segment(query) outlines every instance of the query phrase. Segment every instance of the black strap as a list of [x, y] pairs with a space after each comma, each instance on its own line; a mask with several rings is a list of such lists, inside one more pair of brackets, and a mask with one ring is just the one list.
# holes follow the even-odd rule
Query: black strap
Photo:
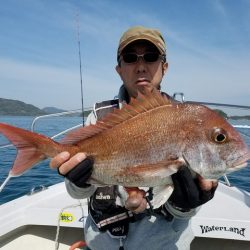
[[154, 213], [164, 216], [165, 219], [170, 222], [171, 221], [172, 221], [174, 217], [173, 216], [173, 215], [169, 213], [165, 206], [166, 205], [164, 205], [160, 206], [158, 209], [154, 209]]
[[97, 120], [99, 120], [109, 113], [113, 111], [115, 109], [119, 109], [119, 99], [115, 99], [113, 100], [109, 100], [98, 103], [96, 103], [94, 108]]

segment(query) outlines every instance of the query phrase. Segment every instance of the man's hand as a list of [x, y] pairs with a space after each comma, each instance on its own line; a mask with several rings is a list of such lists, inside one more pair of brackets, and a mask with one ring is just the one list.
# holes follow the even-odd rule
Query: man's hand
[[80, 187], [87, 187], [90, 185], [86, 183], [90, 177], [92, 173], [93, 169], [93, 159], [87, 157], [85, 153], [78, 153], [72, 157], [70, 159], [70, 155], [69, 152], [62, 152], [53, 158], [50, 163], [50, 167], [53, 168], [57, 168], [59, 174], [66, 177], [69, 180], [77, 186]]
[[174, 207], [180, 208], [187, 211], [191, 209], [195, 208], [205, 203], [213, 198], [216, 189], [218, 185], [218, 181], [212, 181], [206, 180], [199, 175], [194, 179], [191, 174], [190, 170], [187, 167], [183, 166], [179, 171], [172, 176], [174, 186], [174, 190], [172, 194], [169, 199], [169, 201]]

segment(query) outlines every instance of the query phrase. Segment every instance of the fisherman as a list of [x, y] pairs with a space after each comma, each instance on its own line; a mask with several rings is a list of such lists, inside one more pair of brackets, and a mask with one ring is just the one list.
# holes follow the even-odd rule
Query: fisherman
[[[52, 159], [50, 165], [54, 168], [58, 168], [58, 172], [65, 177], [67, 191], [73, 198], [81, 199], [90, 197], [89, 208], [89, 213], [84, 230], [85, 238], [89, 248], [93, 250], [111, 250], [126, 249], [130, 250], [139, 249], [149, 250], [176, 249], [184, 250], [189, 249], [193, 236], [190, 224], [190, 219], [196, 212], [198, 207], [213, 198], [217, 182], [206, 180], [199, 176], [193, 178], [188, 168], [184, 166], [172, 176], [174, 187], [174, 191], [166, 203], [156, 209], [152, 205], [154, 188], [150, 188], [141, 192], [135, 192], [137, 203], [133, 206], [124, 206], [127, 197], [124, 188], [120, 186], [97, 187], [93, 185], [87, 184], [93, 169], [93, 159], [86, 157], [85, 153], [78, 153], [70, 159], [69, 152], [62, 152]], [[117, 63], [116, 70], [123, 83], [119, 91], [119, 99], [106, 101], [96, 104], [94, 110], [87, 119], [88, 124], [94, 123], [108, 113], [124, 104], [130, 102], [131, 97], [137, 98], [138, 92], [144, 93], [145, 89], [152, 91], [154, 88], [161, 91], [161, 82], [168, 69], [168, 64], [166, 58], [166, 45], [164, 39], [158, 30], [139, 26], [135, 26], [127, 30], [122, 36], [119, 43], [117, 54]]]

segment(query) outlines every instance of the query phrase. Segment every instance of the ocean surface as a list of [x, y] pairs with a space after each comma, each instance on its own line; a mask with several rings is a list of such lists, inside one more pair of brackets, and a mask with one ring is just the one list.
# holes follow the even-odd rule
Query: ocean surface
[[[63, 177], [59, 176], [56, 170], [51, 170], [48, 165], [50, 161], [45, 160], [23, 174], [22, 176], [11, 178], [3, 190], [0, 194], [0, 204], [10, 201], [16, 198], [29, 193], [34, 188], [42, 185], [46, 187], [63, 181]], [[48, 136], [52, 136], [63, 130], [82, 123], [82, 117], [51, 117], [36, 122], [35, 131]], [[8, 142], [4, 137], [0, 135], [0, 185], [8, 175], [16, 155], [16, 151], [14, 147], [9, 147], [1, 148], [1, 145], [7, 144]], [[250, 161], [247, 167], [237, 172], [228, 175], [228, 178], [231, 184], [249, 192], [250, 192]], [[8, 123], [26, 129], [30, 129], [33, 117], [9, 116], [0, 116], [0, 122]], [[234, 125], [244, 125], [237, 129], [241, 132], [244, 139], [250, 147], [250, 120], [233, 120], [229, 121]]]

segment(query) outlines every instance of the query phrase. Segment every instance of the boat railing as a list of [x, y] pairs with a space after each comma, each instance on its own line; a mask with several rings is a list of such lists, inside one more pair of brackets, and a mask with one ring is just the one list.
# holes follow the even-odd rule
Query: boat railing
[[81, 109], [78, 109], [76, 110], [65, 111], [61, 112], [55, 113], [44, 115], [38, 116], [34, 118], [31, 124], [31, 131], [34, 131], [35, 129], [35, 125], [39, 120], [48, 118], [52, 117], [56, 117], [68, 115], [71, 115], [79, 113], [79, 114], [83, 112], [82, 111]]
[[[244, 105], [229, 104], [221, 103], [208, 102], [196, 101], [185, 101], [185, 97], [184, 93], [180, 92], [177, 92], [173, 94], [173, 98], [176, 100], [180, 100], [178, 101], [188, 103], [207, 105], [210, 106], [214, 106], [232, 108], [242, 109], [246, 110], [250, 110], [250, 106]], [[176, 97], [180, 96], [180, 99]]]
[[[82, 110], [81, 109], [78, 109], [74, 110], [66, 111], [55, 113], [38, 116], [33, 119], [31, 123], [30, 130], [33, 132], [35, 132], [35, 128], [37, 123], [41, 120], [53, 117], [67, 116], [77, 114], [79, 113], [79, 116], [82, 112]], [[68, 133], [68, 132], [84, 125], [81, 122], [80, 124], [73, 126], [62, 131], [50, 137], [53, 139], [54, 139], [64, 134]], [[12, 147], [15, 145], [11, 144], [6, 144], [4, 145], [0, 145], [0, 149], [5, 148]], [[90, 111], [93, 109], [91, 108], [87, 108], [83, 111]]]
[[[35, 126], [40, 120], [53, 117], [66, 116], [80, 113], [81, 115], [82, 111], [81, 109], [79, 109], [75, 110], [67, 111], [56, 113], [45, 115], [38, 116], [33, 119], [31, 126], [31, 131], [34, 132], [35, 132]], [[50, 137], [53, 139], [54, 139], [64, 134], [68, 133], [68, 132], [77, 128], [83, 126], [83, 123], [81, 123], [79, 124], [64, 130]], [[90, 108], [86, 109], [85, 110], [85, 111], [89, 111], [92, 109]]]

